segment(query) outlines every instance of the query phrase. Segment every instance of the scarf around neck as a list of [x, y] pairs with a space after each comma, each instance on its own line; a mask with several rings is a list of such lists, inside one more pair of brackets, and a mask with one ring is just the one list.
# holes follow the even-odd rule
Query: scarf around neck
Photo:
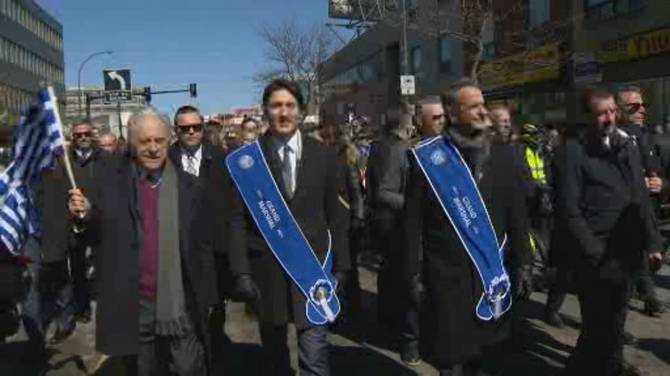
[[190, 322], [187, 317], [182, 272], [183, 274], [180, 252], [178, 174], [171, 162], [167, 161], [160, 178], [158, 205], [158, 219], [159, 246], [155, 327], [155, 334], [165, 336], [182, 336], [190, 327]]
[[483, 175], [483, 168], [490, 154], [490, 144], [485, 136], [480, 137], [475, 139], [466, 137], [460, 134], [457, 130], [451, 127], [446, 130], [446, 137], [451, 140], [457, 148], [477, 181], [479, 181]]

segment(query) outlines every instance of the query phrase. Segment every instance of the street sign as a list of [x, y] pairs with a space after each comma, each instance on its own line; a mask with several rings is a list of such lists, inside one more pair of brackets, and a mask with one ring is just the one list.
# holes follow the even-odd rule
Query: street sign
[[130, 90], [119, 91], [105, 91], [103, 100], [106, 104], [111, 103], [122, 102], [133, 101], [133, 96]]
[[411, 75], [401, 75], [400, 78], [401, 94], [404, 95], [415, 95], [415, 76]]
[[119, 70], [104, 70], [103, 73], [105, 91], [124, 91], [132, 89], [131, 82], [131, 77], [129, 69], [121, 69]]

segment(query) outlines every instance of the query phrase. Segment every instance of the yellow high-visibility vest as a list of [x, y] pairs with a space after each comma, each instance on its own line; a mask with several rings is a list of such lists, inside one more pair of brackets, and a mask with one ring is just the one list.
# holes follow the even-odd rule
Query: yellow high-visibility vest
[[546, 177], [544, 167], [544, 162], [539, 153], [531, 148], [526, 146], [526, 159], [531, 172], [531, 175], [534, 181], [541, 184], [547, 184]]

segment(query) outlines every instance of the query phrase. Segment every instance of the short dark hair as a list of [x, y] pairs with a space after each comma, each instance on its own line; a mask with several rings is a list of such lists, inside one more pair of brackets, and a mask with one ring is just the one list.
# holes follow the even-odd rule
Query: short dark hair
[[204, 123], [204, 118], [200, 112], [196, 107], [189, 105], [185, 105], [180, 107], [179, 107], [176, 112], [174, 118], [174, 122], [175, 126], [177, 124], [177, 120], [181, 115], [193, 113], [197, 114]]
[[303, 110], [305, 105], [303, 96], [301, 91], [299, 87], [295, 82], [283, 79], [275, 79], [266, 86], [263, 93], [262, 100], [263, 106], [267, 107], [270, 98], [273, 93], [277, 91], [284, 90], [289, 91], [296, 100], [300, 109]]
[[584, 112], [588, 113], [592, 113], [591, 105], [592, 101], [598, 99], [603, 99], [614, 98], [614, 94], [611, 89], [607, 86], [603, 85], [593, 85], [586, 88], [583, 93], [582, 98], [582, 104]]
[[467, 87], [471, 87], [480, 88], [476, 81], [466, 77], [459, 80], [449, 85], [446, 90], [442, 93], [441, 97], [442, 103], [445, 109], [446, 110], [450, 109], [455, 103], [458, 103], [458, 95], [461, 89]]

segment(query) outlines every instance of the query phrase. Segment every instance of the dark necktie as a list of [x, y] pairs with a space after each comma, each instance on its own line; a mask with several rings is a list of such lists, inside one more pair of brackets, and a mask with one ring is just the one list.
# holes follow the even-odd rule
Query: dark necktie
[[293, 169], [291, 163], [290, 155], [292, 151], [291, 147], [287, 144], [283, 145], [282, 177], [288, 198], [292, 198], [294, 193], [293, 180]]

